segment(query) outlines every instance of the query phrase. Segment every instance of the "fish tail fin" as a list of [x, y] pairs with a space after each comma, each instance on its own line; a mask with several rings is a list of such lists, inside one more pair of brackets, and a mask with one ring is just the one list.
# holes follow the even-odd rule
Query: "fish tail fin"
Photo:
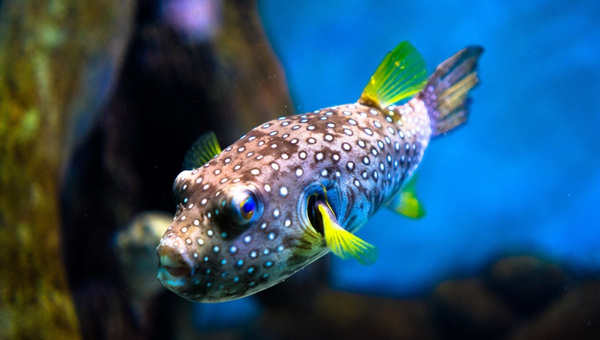
[[428, 82], [419, 96], [425, 103], [432, 122], [433, 136], [443, 134], [455, 128], [463, 123], [467, 120], [468, 108], [470, 101], [468, 97], [469, 91], [475, 87], [479, 81], [476, 68], [478, 59], [483, 52], [483, 48], [479, 46], [469, 46], [460, 51], [440, 64], [429, 78]]

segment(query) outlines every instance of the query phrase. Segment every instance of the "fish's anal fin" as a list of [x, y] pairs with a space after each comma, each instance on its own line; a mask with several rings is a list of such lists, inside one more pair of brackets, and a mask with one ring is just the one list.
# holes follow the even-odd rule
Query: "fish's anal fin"
[[387, 205], [387, 207], [396, 212], [409, 218], [418, 219], [425, 216], [425, 210], [423, 206], [416, 197], [415, 189], [416, 185], [417, 176], [413, 175], [400, 191], [393, 197]]
[[187, 152], [184, 158], [183, 165], [184, 170], [191, 170], [200, 167], [209, 161], [221, 152], [221, 149], [217, 139], [215, 133], [211, 131], [203, 134], [195, 141]]
[[338, 224], [336, 217], [330, 206], [325, 201], [319, 201], [315, 204], [320, 215], [326, 244], [329, 249], [336, 255], [343, 259], [353, 258], [363, 265], [371, 265], [377, 260], [378, 254], [377, 248], [371, 244], [363, 240], [346, 230]]
[[358, 102], [365, 105], [373, 106], [383, 109], [401, 100], [406, 99], [422, 90], [427, 82], [427, 71], [425, 62], [423, 58], [413, 45], [405, 41], [397, 45], [394, 50], [388, 53], [377, 69], [364, 89]]

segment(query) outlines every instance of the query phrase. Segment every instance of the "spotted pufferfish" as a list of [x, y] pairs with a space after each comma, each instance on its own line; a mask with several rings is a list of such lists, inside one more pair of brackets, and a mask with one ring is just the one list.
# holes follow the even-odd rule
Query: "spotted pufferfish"
[[247, 296], [277, 284], [330, 251], [343, 259], [352, 258], [367, 266], [377, 259], [377, 248], [354, 234], [384, 205], [410, 217], [421, 217], [424, 211], [414, 195], [414, 174], [432, 137], [442, 135], [462, 124], [467, 119], [468, 93], [478, 82], [476, 66], [483, 49], [478, 46], [466, 47], [439, 65], [429, 79], [422, 57], [410, 43], [402, 42], [384, 58], [356, 103], [335, 106], [300, 115], [287, 116], [267, 122], [253, 129], [222, 151], [212, 133], [201, 136], [186, 155], [184, 163], [185, 170], [176, 177], [173, 188], [177, 209], [174, 219], [163, 236], [157, 249], [159, 261], [158, 279], [167, 288], [187, 299], [200, 302], [222, 302]]

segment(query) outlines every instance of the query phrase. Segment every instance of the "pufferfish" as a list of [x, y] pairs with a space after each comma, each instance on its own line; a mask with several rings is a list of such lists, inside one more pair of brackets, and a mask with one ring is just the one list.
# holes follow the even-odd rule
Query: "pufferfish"
[[274, 285], [331, 251], [342, 259], [353, 258], [368, 266], [377, 259], [377, 248], [354, 234], [382, 207], [387, 206], [409, 217], [421, 217], [424, 211], [415, 196], [413, 175], [432, 137], [443, 135], [466, 121], [469, 91], [478, 83], [476, 66], [483, 49], [478, 46], [466, 47], [439, 65], [428, 79], [424, 59], [410, 43], [402, 42], [386, 56], [373, 75], [356, 103], [334, 106], [299, 115], [283, 117], [261, 124], [221, 151], [213, 133], [202, 135], [185, 156], [183, 171], [176, 178], [173, 187], [177, 210], [173, 221], [164, 234], [157, 249], [159, 261], [158, 279], [167, 288], [187, 299], [199, 302], [221, 302], [248, 296]]

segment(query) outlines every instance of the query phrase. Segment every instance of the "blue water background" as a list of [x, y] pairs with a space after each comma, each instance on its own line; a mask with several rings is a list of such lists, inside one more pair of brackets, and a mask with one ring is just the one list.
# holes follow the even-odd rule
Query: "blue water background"
[[598, 271], [600, 267], [600, 104], [600, 5], [593, 1], [366, 1], [275, 1], [259, 1], [260, 11], [267, 34], [284, 68], [298, 113], [355, 101], [383, 56], [402, 40], [410, 40], [423, 55], [431, 72], [439, 63], [466, 45], [478, 44], [486, 48], [480, 64], [481, 85], [474, 91], [470, 118], [465, 128], [432, 142], [419, 169], [418, 192], [427, 209], [424, 220], [412, 221], [382, 210], [357, 235], [378, 246], [380, 253], [378, 263], [364, 268], [356, 262], [334, 259], [330, 282], [339, 289], [393, 296], [405, 296], [430, 290], [442, 279], [474, 273], [498, 256], [517, 253], [536, 254], [584, 270]]

